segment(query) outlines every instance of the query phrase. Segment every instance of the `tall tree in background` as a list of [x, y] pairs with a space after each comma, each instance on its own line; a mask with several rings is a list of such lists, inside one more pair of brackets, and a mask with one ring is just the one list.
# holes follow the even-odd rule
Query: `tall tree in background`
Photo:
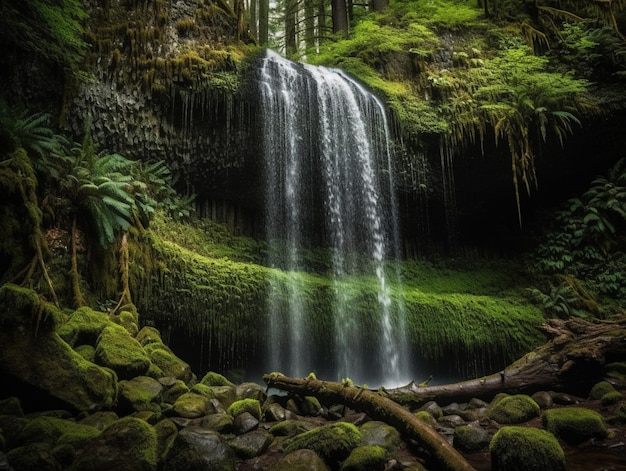
[[304, 37], [305, 47], [307, 51], [313, 49], [315, 46], [315, 7], [314, 0], [304, 0], [304, 17], [305, 33]]
[[331, 0], [332, 15], [333, 33], [338, 34], [347, 35], [349, 30], [348, 25], [348, 20], [346, 0]]
[[257, 6], [257, 0], [250, 0], [248, 9], [249, 13], [249, 17], [250, 31], [251, 35], [258, 40], [258, 29]]
[[389, 4], [389, 0], [371, 0], [369, 4], [372, 11], [379, 12], [383, 11]]
[[258, 0], [259, 15], [258, 16], [259, 23], [258, 30], [258, 41], [259, 45], [263, 46], [268, 44], [269, 40], [269, 0]]
[[297, 41], [296, 25], [298, 8], [298, 0], [287, 0], [285, 4], [285, 51], [287, 56], [292, 55], [297, 53], [298, 46]]

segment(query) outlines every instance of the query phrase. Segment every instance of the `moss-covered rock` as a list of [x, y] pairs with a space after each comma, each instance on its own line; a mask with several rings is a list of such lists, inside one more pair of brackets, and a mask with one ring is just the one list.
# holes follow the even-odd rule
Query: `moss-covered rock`
[[184, 427], [177, 435], [167, 455], [163, 468], [169, 471], [184, 471], [195, 470], [218, 471], [235, 471], [237, 460], [233, 451], [218, 433], [198, 427]]
[[614, 362], [605, 365], [604, 369], [604, 373], [606, 377], [615, 379], [626, 383], [626, 362]]
[[113, 423], [119, 420], [119, 416], [115, 412], [111, 411], [99, 411], [82, 418], [79, 423], [93, 427], [101, 431], [103, 430]]
[[241, 414], [245, 412], [249, 413], [258, 420], [262, 419], [261, 418], [261, 405], [259, 401], [255, 399], [244, 399], [233, 402], [228, 408], [227, 411], [231, 416], [236, 417]]
[[218, 373], [214, 372], [207, 372], [200, 382], [203, 384], [210, 386], [236, 386], [224, 376]]
[[142, 346], [146, 347], [147, 344], [154, 343], [163, 344], [162, 338], [159, 331], [155, 328], [150, 326], [144, 326], [138, 333], [135, 338]]
[[127, 417], [119, 420], [109, 426], [96, 438], [90, 441], [77, 458], [71, 468], [72, 471], [91, 471], [96, 469], [151, 471], [156, 471], [158, 459], [158, 448], [156, 432], [154, 428], [145, 421], [132, 417]]
[[361, 445], [376, 445], [382, 447], [391, 453], [397, 449], [401, 442], [400, 435], [396, 428], [380, 421], [372, 421], [364, 423], [360, 428], [362, 436]]
[[74, 351], [80, 355], [86, 360], [93, 363], [95, 362], [95, 349], [92, 345], [84, 344], [78, 346], [74, 348]]
[[145, 376], [138, 376], [130, 380], [123, 380], [119, 382], [119, 407], [130, 413], [141, 411], [151, 411], [160, 414], [161, 412], [160, 404], [162, 399], [163, 386], [155, 379]]
[[537, 428], [508, 426], [501, 429], [495, 434], [490, 444], [490, 448], [493, 471], [565, 471], [566, 467], [564, 452], [555, 437], [549, 432]]
[[387, 450], [382, 447], [374, 445], [369, 445], [365, 446], [359, 446], [353, 449], [348, 457], [343, 463], [341, 467], [341, 471], [383, 471], [387, 460]]
[[476, 425], [471, 424], [467, 425], [463, 425], [455, 428], [453, 438], [453, 446], [461, 452], [472, 453], [480, 451], [484, 449], [489, 445], [491, 437], [487, 431], [483, 427]]
[[265, 392], [265, 388], [260, 385], [256, 383], [250, 382], [243, 382], [245, 383], [238, 384], [235, 388], [235, 394], [236, 400], [249, 399], [254, 399], [262, 403], [266, 400], [267, 396]]
[[515, 395], [504, 397], [498, 400], [495, 406], [490, 407], [488, 414], [489, 418], [501, 424], [517, 424], [525, 422], [539, 415], [540, 409], [538, 405], [533, 399], [526, 395]]
[[174, 404], [177, 399], [184, 394], [190, 391], [189, 387], [181, 380], [176, 380], [173, 384], [166, 389], [163, 394], [163, 401], [167, 403]]
[[299, 449], [306, 448], [313, 450], [328, 464], [344, 460], [357, 445], [361, 442], [362, 436], [359, 430], [352, 424], [344, 422], [338, 422], [314, 429], [297, 436], [292, 439], [285, 449], [286, 453], [289, 453]]
[[193, 385], [189, 392], [203, 396], [209, 399], [213, 399], [215, 398], [215, 394], [211, 387], [199, 383], [194, 385]]
[[594, 385], [591, 389], [589, 393], [589, 399], [594, 400], [600, 400], [605, 394], [616, 391], [615, 387], [607, 381], [600, 381]]
[[592, 410], [579, 407], [564, 407], [545, 411], [543, 418], [543, 424], [545, 428], [559, 438], [568, 443], [573, 444], [578, 444], [591, 438], [604, 439], [608, 437], [608, 432], [601, 415]]
[[110, 325], [110, 321], [106, 313], [96, 311], [88, 307], [81, 307], [72, 313], [68, 321], [59, 327], [57, 331], [60, 337], [73, 347], [81, 345], [90, 345], [95, 346], [98, 337], [104, 328], [108, 325]]
[[115, 371], [120, 379], [129, 379], [143, 375], [148, 371], [150, 364], [150, 359], [138, 341], [131, 337], [129, 333], [123, 328], [112, 323], [103, 329], [97, 341], [95, 356], [96, 363], [100, 365], [105, 366]]
[[232, 430], [234, 421], [233, 417], [228, 414], [224, 413], [217, 413], [211, 414], [205, 416], [202, 421], [201, 424], [202, 427], [207, 429], [222, 433], [230, 433]]
[[110, 316], [110, 320], [126, 329], [129, 334], [134, 338], [138, 334], [139, 330], [137, 323], [136, 316], [130, 311], [123, 310], [118, 313]]
[[24, 415], [23, 412], [20, 399], [13, 396], [0, 400], [0, 415], [12, 415], [20, 417]]
[[154, 429], [156, 433], [157, 443], [157, 454], [160, 462], [163, 462], [178, 433], [178, 429], [175, 423], [169, 419], [164, 419], [154, 424]]
[[204, 396], [190, 392], [182, 395], [177, 399], [173, 406], [173, 409], [176, 414], [182, 417], [189, 418], [196, 418], [204, 416], [212, 410], [210, 399]]
[[325, 462], [312, 450], [306, 449], [300, 449], [286, 455], [270, 468], [269, 471], [329, 471], [329, 469]]
[[275, 424], [268, 430], [275, 436], [284, 436], [291, 437], [312, 430], [312, 425], [307, 422], [302, 421], [298, 420], [288, 419]]
[[616, 391], [609, 392], [602, 396], [601, 401], [602, 405], [606, 406], [618, 403], [619, 402], [624, 399], [624, 395], [619, 391], [615, 390]]
[[78, 423], [74, 421], [45, 416], [40, 416], [29, 421], [27, 425], [22, 429], [19, 435], [19, 442], [24, 445], [39, 442], [44, 442], [51, 445], [62, 444], [68, 444], [78, 448], [82, 447], [88, 440], [99, 435], [100, 431], [94, 427]]
[[419, 419], [423, 421], [432, 426], [434, 426], [437, 422], [434, 418], [429, 412], [421, 410], [415, 413], [415, 416]]
[[115, 403], [117, 392], [117, 378], [114, 372], [87, 361], [77, 353], [51, 329], [40, 328], [36, 333], [32, 322], [33, 316], [40, 312], [43, 319], [47, 315], [34, 291], [3, 284], [0, 288], [0, 365], [5, 372], [52, 395], [79, 410], [91, 410], [94, 406], [111, 407]]
[[42, 471], [62, 471], [61, 465], [52, 453], [50, 447], [40, 443], [35, 443], [11, 449], [7, 454], [7, 461], [11, 464], [11, 468], [15, 471], [29, 471], [33, 470]]
[[[189, 364], [188, 364], [169, 351], [161, 347], [162, 343], [159, 347], [149, 350], [149, 355], [152, 362], [160, 368], [165, 376], [171, 376], [181, 380], [188, 384], [192, 377], [192, 372]], [[159, 345], [154, 343], [148, 345]]]

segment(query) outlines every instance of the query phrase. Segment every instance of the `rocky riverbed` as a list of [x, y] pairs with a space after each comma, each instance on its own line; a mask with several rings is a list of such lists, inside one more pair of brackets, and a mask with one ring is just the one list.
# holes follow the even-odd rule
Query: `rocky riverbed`
[[[0, 305], [13, 307], [4, 316], [0, 338], [1, 394], [0, 405], [0, 470], [218, 470], [433, 470], [442, 468], [414, 441], [405, 439], [395, 428], [341, 404], [321, 404], [317, 398], [286, 394], [252, 382], [236, 384], [214, 371], [198, 376], [164, 344], [158, 330], [148, 327], [138, 328], [137, 318], [131, 307], [113, 315], [82, 308], [68, 315], [42, 304], [33, 291], [7, 285], [0, 288]], [[605, 366], [605, 378], [581, 396], [543, 390], [531, 396], [499, 394], [488, 403], [476, 398], [464, 404], [428, 402], [412, 410], [423, 422], [423, 427], [433, 427], [478, 470], [626, 470], [626, 415], [625, 386], [626, 364], [617, 362]]]

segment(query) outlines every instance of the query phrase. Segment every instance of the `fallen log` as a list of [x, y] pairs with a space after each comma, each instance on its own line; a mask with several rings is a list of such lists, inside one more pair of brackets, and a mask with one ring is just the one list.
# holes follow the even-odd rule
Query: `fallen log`
[[414, 440], [424, 449], [428, 456], [428, 460], [432, 462], [432, 468], [444, 471], [470, 471], [474, 470], [458, 451], [448, 444], [448, 442], [431, 427], [419, 419], [406, 408], [390, 399], [380, 395], [378, 391], [357, 387], [347, 383], [332, 382], [319, 380], [312, 376], [305, 378], [293, 378], [285, 376], [280, 373], [264, 374], [263, 379], [268, 386], [305, 396], [309, 395], [317, 397], [320, 401], [328, 403], [338, 403], [347, 405], [354, 409], [367, 413], [371, 418], [383, 421], [393, 426], [406, 437]]
[[626, 316], [623, 315], [610, 321], [588, 321], [578, 318], [549, 320], [541, 327], [549, 338], [547, 342], [497, 373], [483, 377], [451, 384], [424, 386], [412, 382], [405, 386], [392, 389], [381, 388], [380, 392], [395, 401], [410, 407], [417, 407], [431, 400], [447, 402], [465, 402], [473, 398], [477, 398], [489, 401], [497, 394], [503, 392], [511, 394], [530, 394], [542, 390], [564, 391], [586, 395], [592, 386], [602, 378], [603, 368], [606, 363], [626, 360]]

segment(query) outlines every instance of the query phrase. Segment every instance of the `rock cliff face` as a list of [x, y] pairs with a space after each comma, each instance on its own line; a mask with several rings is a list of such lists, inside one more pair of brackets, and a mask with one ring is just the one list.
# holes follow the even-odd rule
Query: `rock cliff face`
[[224, 199], [236, 204], [252, 205], [256, 197], [252, 190], [259, 186], [249, 181], [255, 173], [250, 163], [255, 152], [252, 120], [254, 103], [246, 91], [245, 75], [251, 39], [238, 31], [236, 17], [226, 2], [183, 0], [175, 1], [131, 2], [112, 0], [104, 7], [98, 2], [87, 2], [86, 6], [90, 15], [87, 31], [91, 46], [87, 59], [88, 72], [94, 77], [78, 85], [65, 110], [65, 126], [75, 135], [81, 135], [87, 126], [100, 148], [144, 161], [165, 160], [187, 186], [181, 189], [197, 193], [200, 203], [214, 199]]

